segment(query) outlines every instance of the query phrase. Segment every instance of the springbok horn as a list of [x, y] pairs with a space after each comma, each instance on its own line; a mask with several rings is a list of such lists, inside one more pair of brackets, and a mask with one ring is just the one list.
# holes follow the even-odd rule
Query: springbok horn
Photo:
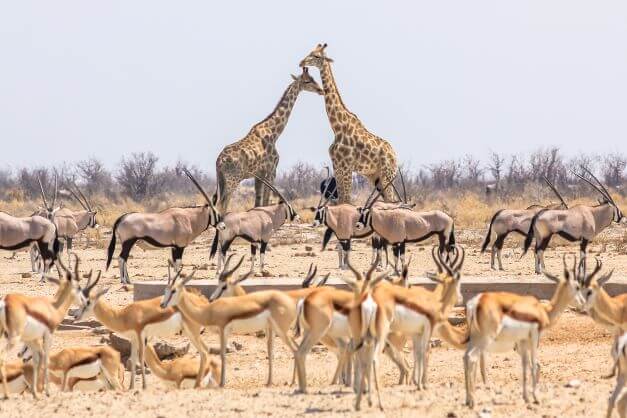
[[432, 256], [437, 268], [438, 272], [439, 273], [443, 273], [443, 270], [442, 266], [439, 261], [437, 255], [436, 257], [436, 252], [438, 248], [437, 246], [433, 246], [432, 249]]
[[227, 271], [223, 271], [223, 274], [220, 276], [224, 275], [225, 278], [227, 278], [231, 275], [240, 267], [244, 260], [245, 256], [243, 254], [240, 259], [236, 265], [231, 269]]

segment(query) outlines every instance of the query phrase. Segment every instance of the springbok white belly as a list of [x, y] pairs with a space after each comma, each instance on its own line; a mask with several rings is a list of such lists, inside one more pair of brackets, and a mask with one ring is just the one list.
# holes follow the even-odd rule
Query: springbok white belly
[[391, 325], [391, 330], [397, 332], [408, 334], [420, 334], [424, 332], [424, 330], [430, 328], [431, 325], [429, 319], [424, 315], [397, 303], [394, 313], [394, 319]]
[[92, 391], [98, 391], [102, 389], [108, 389], [107, 385], [99, 378], [95, 378], [97, 379], [81, 380], [75, 383], [72, 390], [85, 391], [87, 392]]
[[8, 382], [8, 387], [9, 393], [14, 393], [19, 394], [23, 392], [28, 388], [28, 384], [24, 375], [23, 374], [19, 376]]
[[34, 318], [29, 315], [26, 315], [26, 321], [24, 326], [24, 330], [21, 337], [22, 341], [32, 341], [36, 339], [43, 338], [44, 335], [50, 332], [47, 326], [41, 322]]
[[168, 337], [177, 334], [181, 332], [183, 328], [183, 323], [181, 314], [178, 311], [167, 319], [167, 320], [147, 325], [144, 328], [144, 335], [147, 337]]
[[501, 323], [500, 331], [495, 339], [487, 348], [488, 351], [493, 352], [501, 352], [513, 350], [516, 344], [521, 341], [530, 339], [532, 334], [533, 333], [538, 331], [538, 324], [534, 322], [530, 322], [517, 320], [508, 316], [504, 316]]
[[101, 370], [102, 365], [100, 359], [71, 368], [67, 373], [69, 378], [87, 379], [98, 376]]
[[254, 316], [248, 318], [235, 320], [230, 323], [227, 327], [227, 334], [230, 333], [243, 334], [250, 333], [265, 329], [267, 327], [270, 316], [270, 310], [265, 310], [260, 313]]
[[347, 316], [344, 315], [334, 310], [331, 322], [330, 327], [327, 333], [330, 337], [338, 339], [340, 338], [344, 338], [350, 335], [350, 330]]

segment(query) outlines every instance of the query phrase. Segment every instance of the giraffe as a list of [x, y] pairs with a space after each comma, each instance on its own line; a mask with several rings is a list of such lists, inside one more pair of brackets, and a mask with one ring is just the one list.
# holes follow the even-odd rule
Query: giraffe
[[[324, 45], [319, 44], [300, 63], [301, 67], [313, 66], [319, 69], [323, 84], [325, 105], [330, 124], [335, 136], [334, 141], [329, 150], [339, 190], [339, 203], [350, 203], [352, 186], [352, 175], [354, 171], [368, 178], [370, 182], [376, 186], [380, 184], [386, 185], [394, 179], [397, 171], [397, 158], [392, 146], [385, 140], [368, 131], [358, 117], [347, 109], [341, 98], [332, 73], [331, 64], [334, 61], [325, 55], [326, 42]], [[392, 188], [386, 188], [383, 193], [385, 201], [393, 201]]]
[[[292, 75], [293, 80], [286, 90], [270, 115], [260, 122], [254, 125], [246, 136], [242, 139], [225, 147], [219, 155], [216, 161], [216, 169], [218, 184], [217, 191], [214, 197], [222, 213], [226, 213], [231, 196], [242, 180], [256, 176], [267, 179], [272, 185], [275, 178], [279, 157], [276, 147], [276, 141], [283, 131], [286, 125], [299, 93], [304, 90], [322, 95], [323, 91], [316, 81], [309, 74], [306, 68], [303, 68], [302, 74], [298, 76]], [[255, 179], [255, 206], [268, 205], [270, 193], [259, 180]]]

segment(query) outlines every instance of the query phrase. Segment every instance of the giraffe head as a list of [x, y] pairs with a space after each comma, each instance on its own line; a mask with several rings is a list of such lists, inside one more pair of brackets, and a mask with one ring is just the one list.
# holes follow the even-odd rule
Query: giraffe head
[[291, 75], [295, 83], [298, 83], [299, 92], [301, 90], [309, 91], [320, 95], [323, 95], [324, 93], [322, 89], [315, 80], [308, 72], [308, 68], [304, 67], [300, 76]]
[[327, 57], [325, 51], [327, 44], [318, 44], [300, 63], [300, 67], [313, 66], [322, 69], [324, 62], [333, 62], [333, 60]]

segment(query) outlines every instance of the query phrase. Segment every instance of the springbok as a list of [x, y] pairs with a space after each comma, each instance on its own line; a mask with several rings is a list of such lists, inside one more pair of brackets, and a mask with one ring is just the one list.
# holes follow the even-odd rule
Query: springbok
[[180, 268], [184, 250], [195, 239], [211, 226], [215, 227], [221, 220], [220, 214], [207, 194], [202, 187], [187, 169], [182, 169], [206, 200], [207, 204], [198, 206], [169, 208], [158, 213], [128, 213], [121, 216], [115, 221], [112, 232], [111, 240], [108, 247], [106, 269], [110, 266], [116, 245], [116, 239], [120, 240], [122, 248], [118, 258], [119, 262], [120, 279], [122, 283], [130, 284], [127, 266], [128, 257], [132, 248], [136, 242], [143, 241], [154, 247], [165, 248], [171, 248], [172, 258], [176, 266]]
[[[146, 362], [150, 370], [155, 376], [178, 389], [193, 387], [198, 376], [199, 368], [200, 363], [198, 359], [189, 357], [181, 357], [170, 360], [162, 361], [158, 356], [152, 345], [146, 344]], [[214, 386], [219, 379], [219, 368], [217, 363], [214, 359], [210, 359], [203, 371], [201, 375], [201, 388]]]
[[[156, 337], [169, 337], [181, 333], [187, 336], [196, 349], [200, 352], [208, 351], [200, 337], [200, 327], [195, 322], [189, 321], [177, 308], [161, 308], [161, 297], [133, 302], [123, 307], [115, 307], [106, 302], [103, 297], [109, 289], [93, 292], [100, 278], [100, 273], [95, 280], [90, 280], [83, 291], [85, 301], [83, 307], [74, 314], [74, 321], [81, 321], [93, 316], [107, 328], [112, 331], [120, 334], [129, 339], [131, 344], [131, 378], [129, 389], [133, 389], [135, 384], [136, 367], [139, 360], [141, 369], [143, 389], [147, 388], [144, 364], [145, 348], [145, 340]], [[189, 299], [205, 299], [200, 295], [189, 292]], [[197, 388], [200, 384], [200, 377], [196, 382]]]
[[21, 394], [30, 389], [33, 385], [33, 368], [32, 364], [26, 363], [21, 359], [19, 359], [14, 361], [6, 363], [4, 372], [6, 372], [6, 377], [8, 389], [8, 393], [13, 394]]
[[486, 352], [503, 352], [515, 349], [521, 358], [522, 368], [522, 392], [525, 402], [529, 401], [527, 389], [527, 372], [530, 368], [533, 401], [537, 403], [536, 388], [539, 376], [539, 365], [537, 361], [537, 351], [541, 333], [555, 324], [569, 303], [573, 301], [578, 294], [581, 268], [577, 269], [576, 255], [573, 268], [569, 270], [564, 254], [564, 278], [562, 279], [545, 272], [545, 277], [558, 284], [549, 303], [541, 303], [537, 298], [506, 292], [485, 292], [477, 295], [467, 302], [466, 306], [468, 329], [468, 338], [464, 360], [466, 395], [466, 406], [474, 407], [474, 399], [476, 368], [477, 363]]
[[559, 199], [561, 203], [550, 204], [546, 206], [536, 205], [532, 205], [524, 209], [501, 209], [495, 213], [490, 222], [488, 228], [484, 241], [481, 248], [481, 253], [485, 252], [492, 238], [493, 232], [496, 236], [491, 248], [491, 269], [496, 270], [495, 260], [495, 256], [498, 260], [499, 270], [504, 270], [501, 257], [502, 248], [505, 240], [510, 233], [516, 233], [526, 237], [529, 230], [532, 218], [541, 210], [546, 209], [569, 209], [562, 196], [551, 182], [543, 175], [544, 180]]
[[[85, 391], [112, 390], [123, 390], [124, 368], [121, 363], [120, 352], [108, 346], [80, 346], [64, 348], [50, 355], [49, 366], [51, 381], [61, 387], [61, 392], [77, 390]], [[18, 354], [26, 363], [32, 359], [30, 348], [26, 347]]]
[[[191, 292], [186, 289], [186, 285], [192, 278], [193, 274], [179, 281], [180, 271], [167, 283], [161, 303], [161, 308], [176, 306], [186, 318], [202, 326], [218, 328], [220, 337], [220, 358], [221, 362], [220, 381], [220, 386], [224, 387], [226, 380], [226, 348], [228, 337], [231, 332], [242, 333], [254, 332], [262, 329], [266, 329], [268, 355], [268, 386], [272, 385], [273, 347], [275, 332], [293, 353], [296, 348], [296, 343], [290, 335], [290, 329], [296, 320], [296, 311], [293, 300], [284, 292], [273, 290], [255, 292], [247, 295], [221, 298], [211, 302], [190, 297]], [[203, 371], [208, 359], [208, 349], [200, 352], [201, 358], [198, 376]], [[199, 334], [195, 337], [200, 339]]]
[[238, 237], [250, 242], [251, 247], [251, 267], [249, 271], [253, 272], [258, 244], [260, 248], [260, 273], [264, 275], [264, 259], [268, 243], [276, 231], [287, 221], [291, 222], [298, 221], [299, 216], [287, 199], [271, 184], [263, 178], [255, 177], [279, 197], [279, 203], [269, 206], [255, 207], [244, 212], [232, 212], [225, 214], [221, 222], [217, 224], [215, 234], [210, 253], [212, 259], [219, 250], [216, 274], [221, 271], [221, 266], [232, 243]]
[[426, 240], [433, 235], [437, 235], [439, 240], [439, 250], [442, 254], [451, 252], [455, 246], [454, 221], [447, 213], [437, 210], [417, 212], [403, 208], [397, 209], [383, 209], [375, 207], [374, 203], [383, 191], [378, 191], [377, 195], [366, 205], [359, 209], [359, 218], [355, 225], [355, 229], [360, 232], [370, 228], [386, 242], [392, 246], [395, 257], [394, 269], [398, 272], [398, 264], [399, 258], [404, 265], [406, 243], [419, 242]]
[[580, 258], [585, 261], [587, 246], [593, 239], [613, 222], [619, 223], [627, 221], [623, 214], [603, 184], [587, 168], [583, 169], [593, 178], [597, 184], [593, 183], [582, 175], [574, 173], [601, 194], [602, 202], [595, 206], [577, 205], [565, 210], [540, 210], [531, 220], [530, 227], [525, 240], [523, 255], [527, 252], [533, 239], [535, 238], [535, 272], [541, 274], [544, 268], [544, 252], [548, 246], [552, 236], [556, 234], [571, 242], [580, 241]]
[[[51, 345], [52, 335], [67, 313], [71, 305], [75, 303], [80, 305], [84, 304], [78, 277], [79, 258], [75, 255], [76, 259], [74, 273], [67, 269], [59, 259], [57, 264], [60, 269], [59, 279], [52, 277], [46, 277], [49, 281], [58, 283], [59, 288], [54, 299], [46, 297], [33, 297], [20, 294], [8, 294], [0, 299], [0, 332], [4, 346], [0, 348], [0, 369], [5, 399], [9, 392], [5, 367], [5, 359], [7, 352], [21, 342], [28, 346], [32, 352], [34, 361], [33, 381], [38, 383], [38, 374], [42, 366], [44, 375], [44, 391], [49, 396], [49, 352]], [[37, 385], [32, 385], [31, 390], [33, 396], [37, 398]]]

